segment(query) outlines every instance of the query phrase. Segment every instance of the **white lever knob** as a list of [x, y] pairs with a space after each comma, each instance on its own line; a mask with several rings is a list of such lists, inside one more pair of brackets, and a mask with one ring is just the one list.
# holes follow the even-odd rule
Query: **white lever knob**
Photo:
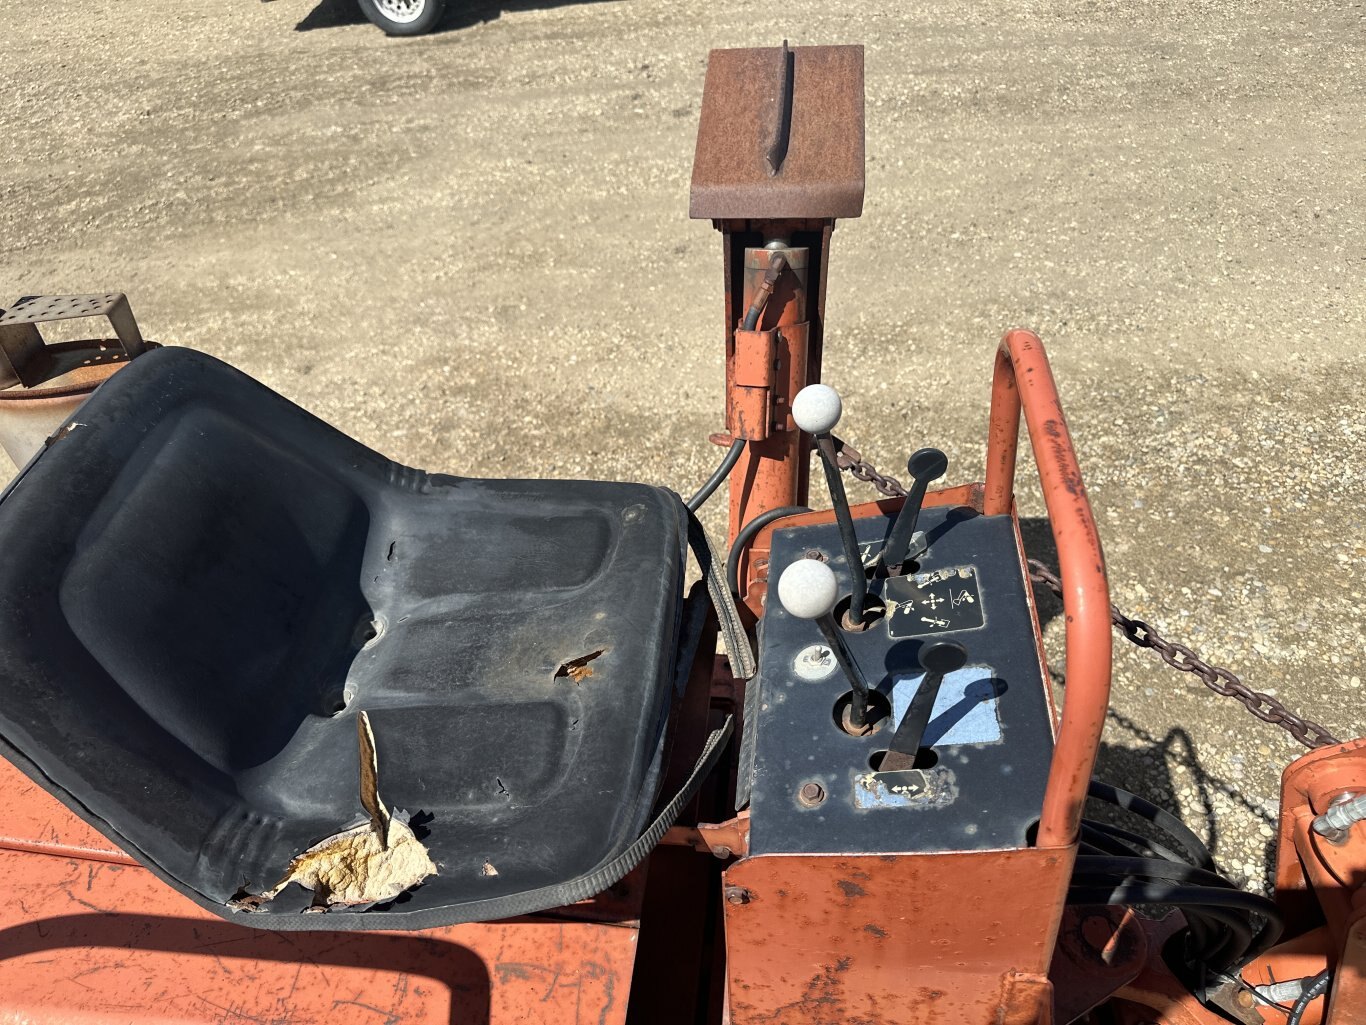
[[792, 416], [799, 429], [811, 434], [823, 434], [832, 430], [839, 421], [842, 413], [842, 402], [838, 392], [828, 385], [818, 383], [803, 387], [792, 400]]
[[785, 569], [778, 582], [778, 597], [785, 610], [796, 618], [812, 620], [830, 615], [838, 599], [838, 587], [835, 574], [825, 563], [814, 559], [799, 559]]

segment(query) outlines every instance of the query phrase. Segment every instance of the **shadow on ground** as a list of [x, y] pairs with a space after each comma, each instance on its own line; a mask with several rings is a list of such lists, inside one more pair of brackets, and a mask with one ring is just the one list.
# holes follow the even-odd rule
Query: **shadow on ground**
[[[1095, 766], [1095, 776], [1143, 796], [1183, 819], [1190, 828], [1207, 839], [1210, 852], [1217, 860], [1221, 849], [1215, 801], [1216, 794], [1245, 809], [1260, 822], [1275, 828], [1277, 819], [1262, 806], [1247, 799], [1237, 784], [1214, 775], [1205, 769], [1186, 729], [1174, 725], [1160, 738], [1113, 708], [1107, 712], [1106, 735], [1118, 742], [1103, 742]], [[1028, 557], [1039, 561], [1055, 572], [1058, 565], [1057, 552], [1047, 518], [1021, 518], [1021, 534]], [[1047, 587], [1036, 583], [1033, 588], [1041, 629], [1063, 613], [1061, 600]], [[1107, 806], [1088, 800], [1086, 816], [1129, 826], [1133, 826]], [[1264, 885], [1270, 886], [1275, 870], [1275, 845], [1268, 842], [1263, 853]], [[1193, 794], [1184, 810], [1178, 796], [1179, 787], [1188, 787]], [[1055, 670], [1049, 670], [1055, 683], [1065, 688], [1065, 678]], [[1175, 768], [1183, 769], [1179, 784], [1173, 774]], [[1121, 636], [1115, 635], [1116, 645], [1123, 643]]]
[[[433, 34], [461, 29], [482, 23], [497, 20], [503, 13], [610, 2], [616, 0], [496, 0], [489, 2], [482, 0], [447, 0], [447, 11], [440, 24], [433, 30]], [[355, 0], [322, 0], [294, 28], [301, 32], [365, 23], [365, 18]]]

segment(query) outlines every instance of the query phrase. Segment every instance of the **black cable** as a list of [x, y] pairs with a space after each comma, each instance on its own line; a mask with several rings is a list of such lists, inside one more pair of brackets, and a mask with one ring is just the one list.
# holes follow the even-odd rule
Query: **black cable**
[[740, 529], [729, 551], [726, 566], [726, 580], [733, 595], [740, 599], [738, 575], [739, 560], [744, 549], [763, 528], [774, 521], [788, 516], [811, 512], [808, 506], [788, 506], [769, 510], [754, 517]]
[[1331, 981], [1332, 975], [1330, 970], [1326, 969], [1310, 980], [1293, 1006], [1287, 1018], [1286, 1025], [1300, 1025], [1309, 1004], [1326, 992]]
[[1201, 911], [1223, 909], [1256, 915], [1263, 920], [1263, 926], [1239, 957], [1243, 962], [1255, 958], [1275, 943], [1283, 930], [1283, 920], [1275, 904], [1263, 897], [1240, 890], [1196, 885], [1175, 885], [1160, 881], [1136, 881], [1126, 878], [1113, 888], [1102, 885], [1073, 886], [1068, 890], [1067, 903], [1081, 905], [1094, 904], [1115, 905], [1166, 904], [1178, 907], [1190, 906]]
[[735, 438], [717, 469], [692, 498], [688, 500], [686, 504], [688, 509], [695, 512], [705, 503], [729, 474], [738, 461], [746, 443], [744, 438]]
[[[1197, 869], [1184, 863], [1157, 859], [1085, 854], [1077, 859], [1071, 883], [1072, 888], [1118, 888], [1143, 880], [1159, 880], [1236, 891], [1234, 884], [1220, 876]], [[1184, 908], [1190, 930], [1188, 945], [1189, 961], [1224, 964], [1234, 960], [1252, 943], [1256, 930], [1247, 912], [1222, 912], [1203, 907], [1198, 912], [1191, 908]], [[1211, 935], [1211, 924], [1219, 927], [1219, 935]]]
[[1153, 858], [1085, 855], [1078, 858], [1075, 864], [1073, 878], [1109, 877], [1114, 878], [1144, 877], [1242, 892], [1230, 881], [1217, 874], [1179, 862]]
[[1153, 823], [1169, 834], [1186, 852], [1197, 867], [1213, 871], [1215, 867], [1211, 856], [1203, 841], [1178, 818], [1149, 801], [1121, 788], [1097, 779], [1092, 779], [1088, 788], [1088, 796], [1118, 806]]
[[[1095, 845], [1109, 848], [1108, 853], [1124, 856], [1156, 857], [1184, 864], [1190, 864], [1189, 860], [1166, 847], [1148, 838], [1113, 825], [1093, 820], [1083, 820], [1082, 833]], [[1109, 840], [1109, 844], [1101, 842], [1103, 837]]]

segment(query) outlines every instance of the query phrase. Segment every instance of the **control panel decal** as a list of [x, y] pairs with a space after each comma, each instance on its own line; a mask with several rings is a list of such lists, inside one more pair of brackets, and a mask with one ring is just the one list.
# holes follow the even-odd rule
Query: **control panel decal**
[[982, 628], [986, 620], [976, 566], [961, 565], [912, 575], [889, 577], [885, 583], [884, 595], [888, 610], [887, 619], [889, 635], [893, 638], [905, 638]]

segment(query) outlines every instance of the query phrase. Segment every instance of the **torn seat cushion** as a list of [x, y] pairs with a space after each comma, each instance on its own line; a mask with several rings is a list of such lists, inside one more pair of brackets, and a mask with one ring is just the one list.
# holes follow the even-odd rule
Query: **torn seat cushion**
[[[266, 928], [422, 928], [526, 913], [562, 903], [567, 883], [589, 880], [637, 839], [656, 801], [675, 674], [687, 534], [686, 511], [673, 493], [646, 485], [577, 481], [480, 480], [424, 474], [383, 458], [239, 372], [202, 353], [170, 347], [148, 353], [112, 377], [0, 499], [0, 752], [197, 904]], [[410, 814], [440, 873], [387, 906], [302, 916], [311, 894], [294, 885], [255, 915], [226, 908], [236, 893], [273, 886], [295, 854], [360, 819], [356, 717], [362, 709], [374, 724], [382, 798]]]

